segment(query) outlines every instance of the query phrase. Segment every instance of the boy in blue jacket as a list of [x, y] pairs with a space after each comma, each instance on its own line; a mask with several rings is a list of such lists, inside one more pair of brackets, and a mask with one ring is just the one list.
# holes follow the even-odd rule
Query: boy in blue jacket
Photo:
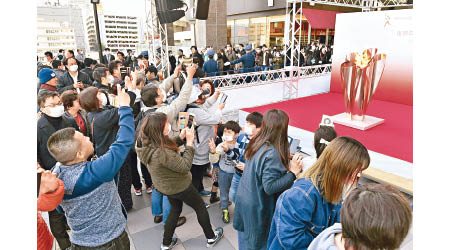
[[61, 165], [55, 167], [53, 172], [57, 173], [57, 177], [64, 182], [64, 198], [60, 205], [66, 216], [68, 224], [71, 229], [71, 237], [72, 249], [106, 249], [113, 246], [121, 250], [130, 248], [129, 238], [125, 231], [126, 223], [126, 213], [123, 207], [114, 182], [114, 176], [118, 173], [126, 158], [134, 142], [134, 122], [132, 110], [129, 106], [129, 95], [121, 91], [120, 85], [118, 85], [119, 119], [119, 130], [117, 134], [117, 139], [110, 147], [109, 151], [101, 157], [93, 161], [86, 161], [94, 152], [93, 145], [87, 137], [71, 128], [62, 129], [53, 134], [49, 139], [47, 145], [50, 153]]

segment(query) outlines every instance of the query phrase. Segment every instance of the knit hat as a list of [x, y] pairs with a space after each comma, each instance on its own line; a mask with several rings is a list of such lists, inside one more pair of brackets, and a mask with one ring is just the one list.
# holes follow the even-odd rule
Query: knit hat
[[210, 56], [214, 55], [215, 53], [213, 49], [211, 49], [207, 51], [207, 55]]
[[38, 75], [40, 83], [42, 84], [46, 83], [55, 77], [56, 77], [56, 73], [51, 69], [48, 68], [44, 68], [40, 70]]
[[252, 49], [252, 45], [250, 44], [245, 46], [245, 50], [251, 50]]

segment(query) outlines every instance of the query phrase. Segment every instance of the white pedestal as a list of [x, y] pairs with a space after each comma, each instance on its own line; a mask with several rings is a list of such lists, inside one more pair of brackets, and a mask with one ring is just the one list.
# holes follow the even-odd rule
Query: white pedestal
[[345, 113], [341, 113], [332, 117], [334, 123], [354, 128], [361, 130], [367, 130], [371, 128], [381, 124], [384, 123], [384, 119], [378, 118], [371, 116], [366, 115], [364, 121], [358, 120], [359, 119], [350, 120], [350, 116]]

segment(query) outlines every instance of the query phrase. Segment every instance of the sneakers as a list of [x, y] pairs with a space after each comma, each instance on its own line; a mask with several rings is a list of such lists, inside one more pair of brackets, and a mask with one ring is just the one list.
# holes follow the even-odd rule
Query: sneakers
[[204, 202], [205, 207], [208, 208], [211, 206], [211, 205], [206, 202]]
[[212, 204], [221, 200], [219, 199], [221, 198], [217, 197], [217, 195], [214, 196], [213, 194], [210, 199], [210, 203]]
[[225, 223], [230, 223], [229, 212], [226, 208], [225, 210], [222, 210], [222, 221]]
[[135, 195], [137, 196], [141, 196], [142, 194], [141, 189], [135, 189]]
[[208, 239], [207, 242], [207, 248], [210, 248], [214, 246], [223, 236], [223, 228], [219, 227], [217, 229], [216, 227], [215, 234], [215, 238], [213, 239]]
[[146, 188], [146, 193], [149, 193], [147, 194], [152, 193], [152, 186]]
[[206, 190], [203, 190], [198, 193], [202, 196], [210, 196], [211, 194], [211, 192]]
[[159, 249], [164, 250], [169, 250], [173, 248], [177, 245], [178, 241], [178, 238], [174, 237], [172, 240], [171, 244], [168, 246], [164, 246], [166, 245], [161, 244], [161, 248]]

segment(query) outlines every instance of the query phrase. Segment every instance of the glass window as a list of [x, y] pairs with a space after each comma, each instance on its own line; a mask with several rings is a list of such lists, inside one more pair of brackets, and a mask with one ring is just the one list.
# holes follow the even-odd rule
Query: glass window
[[256, 18], [250, 18], [250, 33], [249, 42], [255, 46], [259, 46], [268, 43], [268, 36], [267, 27], [268, 29], [267, 21], [267, 17], [260, 17]]
[[237, 44], [241, 43], [245, 45], [245, 44], [249, 43], [249, 19], [237, 19], [239, 20], [235, 20], [234, 25], [235, 23], [234, 36], [235, 34], [233, 43], [236, 44]]

